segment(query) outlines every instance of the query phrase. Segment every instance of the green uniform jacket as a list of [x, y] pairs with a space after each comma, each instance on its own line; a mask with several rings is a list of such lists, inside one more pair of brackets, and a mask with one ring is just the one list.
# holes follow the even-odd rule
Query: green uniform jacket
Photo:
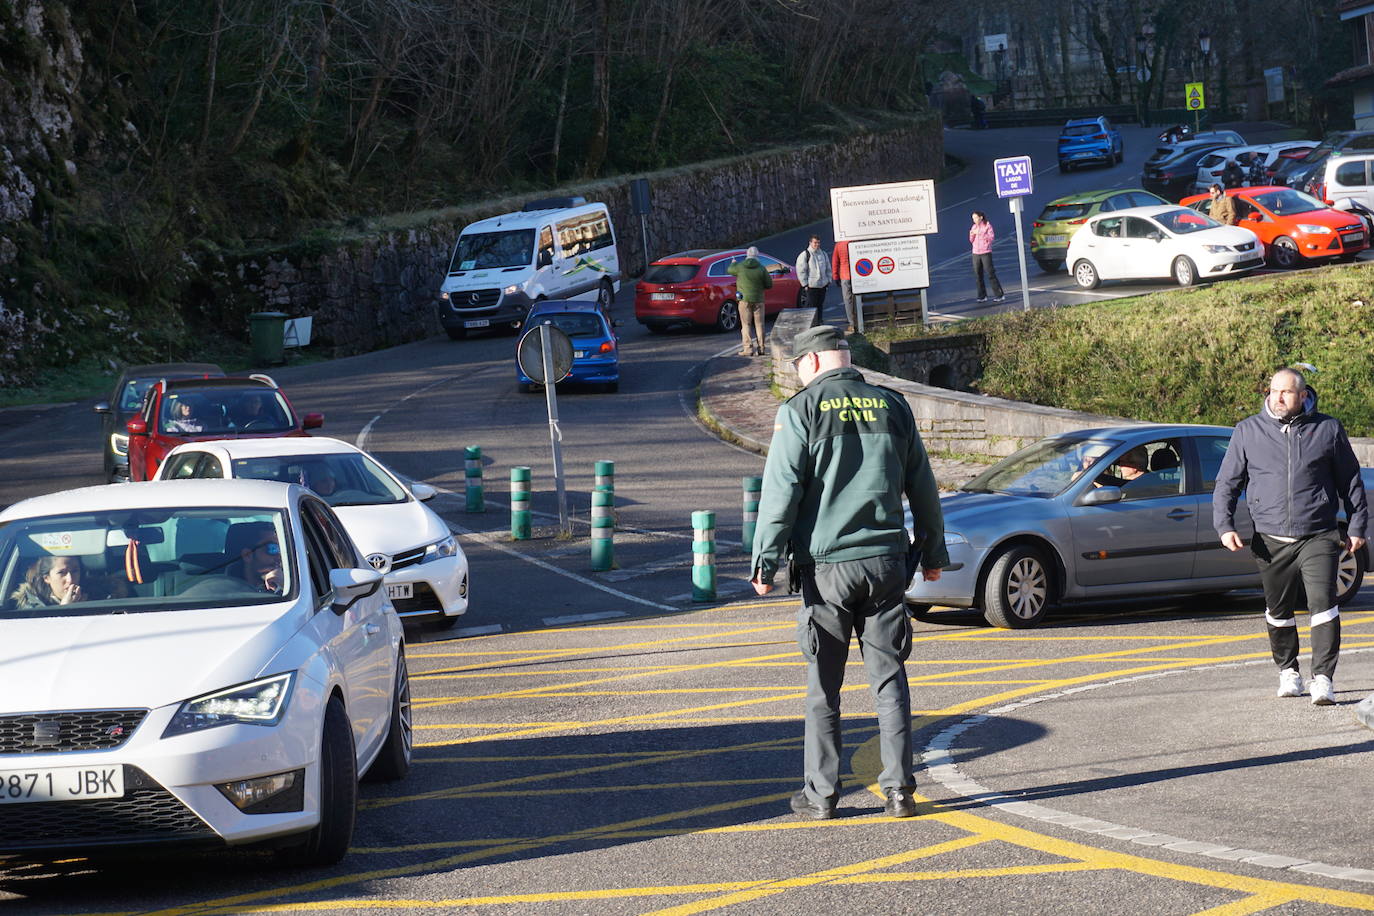
[[764, 291], [772, 287], [772, 277], [757, 259], [751, 257], [741, 261], [732, 262], [727, 269], [728, 273], [736, 277], [736, 284], [739, 300], [751, 303], [763, 303], [765, 299]]
[[763, 583], [771, 583], [791, 541], [794, 560], [801, 565], [906, 555], [908, 543], [904, 522], [903, 496], [909, 501], [915, 529], [924, 537], [923, 568], [942, 568], [948, 564], [942, 511], [933, 473], [906, 399], [888, 389], [866, 383], [857, 369], [845, 368], [824, 372], [779, 408], [765, 469], [753, 550], [753, 568]]

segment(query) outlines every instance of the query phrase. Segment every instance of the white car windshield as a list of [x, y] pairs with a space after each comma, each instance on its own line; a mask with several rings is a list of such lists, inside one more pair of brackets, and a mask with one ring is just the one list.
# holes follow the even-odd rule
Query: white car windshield
[[1151, 218], [1173, 234], [1181, 235], [1203, 230], [1220, 227], [1222, 224], [1203, 213], [1185, 208], [1179, 208], [1157, 214]]
[[296, 577], [286, 523], [280, 510], [245, 508], [194, 508], [124, 510], [19, 519], [0, 525], [0, 618], [41, 618], [187, 610], [271, 603], [292, 595]]
[[992, 492], [1040, 498], [1051, 498], [1078, 480], [1118, 444], [1117, 440], [1089, 438], [1060, 437], [1035, 443], [1000, 461], [960, 488], [964, 492]]
[[233, 477], [297, 483], [312, 489], [331, 506], [375, 505], [402, 503], [409, 498], [408, 492], [374, 461], [364, 455], [355, 453], [334, 453], [297, 456], [264, 456], [232, 460]]

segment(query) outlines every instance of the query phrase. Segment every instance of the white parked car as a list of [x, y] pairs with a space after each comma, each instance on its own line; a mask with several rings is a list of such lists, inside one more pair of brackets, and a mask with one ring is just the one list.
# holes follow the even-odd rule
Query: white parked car
[[331, 509], [304, 487], [254, 481], [113, 484], [35, 497], [0, 514], [0, 856], [136, 846], [240, 845], [268, 842], [296, 864], [323, 865], [338, 861], [348, 849], [355, 819], [359, 773], [392, 780], [406, 775], [411, 761], [410, 695], [401, 624], [381, 589], [382, 575], [367, 566]]
[[214, 478], [250, 478], [304, 484], [330, 504], [371, 566], [384, 574], [387, 593], [401, 618], [429, 619], [452, 626], [468, 609], [468, 561], [455, 536], [438, 516], [423, 503], [437, 492], [427, 484], [415, 483], [408, 486], [371, 455], [341, 440], [326, 437], [223, 440], [187, 443], [171, 451], [159, 469], [157, 479]]
[[1319, 145], [1317, 140], [1290, 140], [1279, 142], [1218, 149], [1199, 160], [1194, 189], [1194, 193], [1206, 193], [1212, 184], [1223, 184], [1222, 174], [1229, 161], [1236, 160], [1243, 169], [1245, 186], [1253, 183], [1248, 179], [1257, 160], [1266, 177], [1258, 184], [1269, 184], [1277, 161], [1286, 153], [1309, 150]]
[[1126, 209], [1093, 217], [1071, 237], [1066, 261], [1079, 287], [1093, 290], [1104, 280], [1151, 279], [1173, 277], [1180, 286], [1191, 286], [1200, 279], [1212, 279], [1241, 273], [1264, 265], [1263, 249], [1253, 231], [1237, 226], [1226, 226], [1197, 211], [1172, 205]]

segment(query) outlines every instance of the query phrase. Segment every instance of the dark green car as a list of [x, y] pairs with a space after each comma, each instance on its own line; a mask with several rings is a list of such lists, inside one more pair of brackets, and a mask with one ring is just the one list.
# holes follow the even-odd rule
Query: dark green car
[[1044, 272], [1057, 272], [1063, 265], [1071, 236], [1090, 217], [1100, 212], [1120, 210], [1140, 206], [1151, 206], [1170, 203], [1156, 195], [1141, 189], [1112, 189], [1084, 192], [1062, 197], [1048, 203], [1034, 221], [1030, 245], [1031, 255]]

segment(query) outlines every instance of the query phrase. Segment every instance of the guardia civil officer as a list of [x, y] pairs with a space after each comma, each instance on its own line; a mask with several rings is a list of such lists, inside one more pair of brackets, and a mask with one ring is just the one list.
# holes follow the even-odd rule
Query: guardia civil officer
[[[1333, 678], [1340, 646], [1340, 614], [1336, 599], [1336, 572], [1342, 548], [1355, 552], [1364, 547], [1368, 520], [1367, 503], [1358, 463], [1341, 422], [1316, 410], [1316, 395], [1297, 369], [1283, 369], [1273, 375], [1262, 410], [1237, 425], [1217, 475], [1213, 497], [1213, 525], [1226, 549], [1237, 552], [1243, 545], [1234, 517], [1240, 492], [1244, 491], [1256, 532], [1249, 545], [1256, 559], [1265, 596], [1267, 629], [1273, 657], [1280, 671], [1278, 697], [1296, 697], [1304, 693], [1298, 660], [1299, 643], [1294, 612], [1305, 593], [1311, 637], [1313, 677], [1308, 686], [1313, 705], [1334, 704]], [[1339, 508], [1347, 512], [1347, 533], [1343, 537], [1336, 522]]]
[[857, 634], [878, 716], [882, 770], [879, 780], [888, 816], [907, 817], [915, 814], [909, 690], [904, 664], [911, 647], [911, 630], [903, 599], [911, 573], [908, 569], [909, 542], [903, 519], [903, 498], [908, 500], [916, 530], [924, 536], [923, 578], [935, 581], [948, 561], [943, 535], [943, 519], [933, 473], [908, 404], [900, 394], [868, 383], [851, 366], [846, 341], [835, 327], [822, 324], [796, 335], [792, 352], [794, 365], [805, 388], [780, 407], [766, 464], [752, 560], [754, 590], [761, 596], [770, 592], [790, 544], [804, 602], [798, 616], [798, 641], [808, 664], [804, 750], [804, 787], [790, 798], [793, 811], [812, 820], [833, 818], [840, 793], [841, 740], [840, 696], [852, 634]]

